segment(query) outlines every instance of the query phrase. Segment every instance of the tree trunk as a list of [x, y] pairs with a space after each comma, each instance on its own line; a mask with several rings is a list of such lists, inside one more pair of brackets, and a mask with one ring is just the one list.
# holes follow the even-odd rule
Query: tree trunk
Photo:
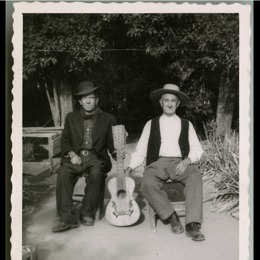
[[45, 79], [45, 87], [50, 107], [54, 124], [54, 126], [64, 126], [66, 115], [73, 110], [73, 106], [72, 95], [71, 87], [68, 82], [67, 80], [60, 81], [59, 79], [53, 79], [52, 82], [52, 90], [51, 92]]
[[53, 83], [53, 95], [55, 106], [56, 114], [55, 112], [56, 116], [55, 121], [56, 122], [55, 126], [61, 126], [61, 115], [59, 99], [59, 82], [54, 80]]
[[73, 111], [73, 104], [71, 86], [67, 83], [69, 82], [62, 82], [60, 85], [60, 97], [59, 95], [61, 118], [61, 126], [64, 126], [66, 116], [69, 112]]
[[53, 93], [51, 94], [48, 87], [46, 80], [45, 81], [44, 83], [46, 92], [50, 107], [54, 124], [54, 126], [60, 126], [60, 114], [59, 103], [57, 97], [57, 91], [56, 87], [57, 87], [55, 83], [53, 85]]
[[217, 115], [216, 119], [217, 127], [217, 135], [225, 134], [229, 138], [231, 134], [231, 128], [233, 116], [235, 96], [234, 89], [230, 80], [228, 73], [224, 72], [223, 71], [220, 78], [219, 91], [217, 110]]

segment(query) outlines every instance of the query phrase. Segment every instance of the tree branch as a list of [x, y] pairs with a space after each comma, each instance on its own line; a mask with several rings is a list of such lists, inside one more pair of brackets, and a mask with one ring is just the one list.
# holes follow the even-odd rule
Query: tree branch
[[[226, 53], [226, 51], [216, 50], [204, 50], [186, 49], [169, 49], [165, 51], [168, 52], [173, 52], [186, 50], [184, 51], [190, 51], [204, 53], [206, 52], [211, 53]], [[108, 51], [106, 52], [113, 51], [147, 51], [147, 49], [137, 48], [126, 48], [124, 49], [103, 49], [100, 51]], [[77, 51], [69, 50], [44, 50], [40, 49], [42, 50], [35, 50], [38, 52], [68, 52], [72, 53]], [[155, 47], [154, 49], [156, 49]], [[151, 50], [153, 50], [152, 48]]]

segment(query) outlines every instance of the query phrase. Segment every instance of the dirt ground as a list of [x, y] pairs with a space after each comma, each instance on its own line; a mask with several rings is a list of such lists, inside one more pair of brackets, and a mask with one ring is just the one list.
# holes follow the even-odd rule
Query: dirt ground
[[57, 175], [53, 175], [51, 178], [47, 178], [42, 181], [35, 183], [30, 182], [30, 176], [24, 175], [23, 178], [23, 215], [27, 215], [32, 213], [36, 211], [40, 206], [41, 202], [50, 196], [51, 193], [55, 190], [56, 184], [56, 178], [53, 177]]
[[[206, 237], [206, 241], [194, 242], [183, 233], [178, 235], [172, 234], [170, 230], [170, 224], [157, 219], [157, 225], [156, 232], [151, 228], [149, 218], [147, 206], [144, 200], [138, 191], [141, 183], [143, 170], [141, 166], [133, 175], [136, 186], [134, 196], [142, 212], [139, 220], [135, 225], [128, 227], [116, 227], [109, 224], [104, 216], [91, 227], [82, 226], [62, 233], [52, 233], [51, 229], [59, 220], [56, 214], [55, 203], [55, 191], [56, 173], [41, 182], [50, 188], [45, 198], [41, 198], [36, 205], [28, 210], [23, 219], [23, 244], [29, 244], [34, 246], [37, 252], [38, 260], [80, 260], [84, 259], [91, 260], [154, 260], [166, 260], [170, 259], [185, 260], [197, 259], [204, 260], [239, 260], [239, 221], [227, 214], [223, 213], [214, 213], [210, 210], [211, 202], [204, 203], [204, 221], [202, 227], [202, 231]], [[84, 180], [81, 179], [76, 185], [75, 190], [81, 191], [84, 187]], [[107, 204], [110, 196], [106, 189], [105, 198], [105, 204]], [[204, 191], [205, 199], [209, 190], [206, 186]], [[115, 163], [114, 165], [110, 174], [115, 173]], [[132, 150], [133, 146], [129, 145], [127, 152]], [[184, 225], [184, 216], [180, 220]], [[127, 166], [127, 161], [129, 157], [125, 160]]]

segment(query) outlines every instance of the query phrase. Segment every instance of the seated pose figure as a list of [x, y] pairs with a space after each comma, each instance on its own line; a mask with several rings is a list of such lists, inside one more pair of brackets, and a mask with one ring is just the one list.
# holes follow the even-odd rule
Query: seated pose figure
[[184, 106], [190, 103], [189, 97], [185, 93], [181, 92], [178, 86], [173, 84], [166, 84], [160, 89], [153, 91], [150, 95], [150, 99], [154, 102], [159, 103], [163, 111], [162, 115], [149, 120], [144, 127], [142, 134], [134, 152], [131, 156], [129, 165], [124, 172], [128, 175], [134, 169], [141, 165], [146, 158], [146, 166], [142, 183], [141, 192], [149, 203], [158, 214], [163, 221], [169, 219], [171, 226], [172, 233], [178, 234], [182, 233], [184, 229], [177, 215], [168, 198], [166, 191], [163, 190], [163, 184], [169, 179], [181, 183], [185, 186], [184, 190], [185, 198], [186, 215], [185, 219], [186, 235], [196, 241], [206, 240], [204, 236], [200, 231], [203, 211], [202, 177], [198, 168], [194, 163], [199, 161], [203, 153], [203, 151], [192, 123], [176, 115], [176, 109], [180, 106]]
[[80, 103], [80, 109], [72, 112], [67, 115], [61, 141], [61, 153], [62, 151], [61, 165], [57, 176], [56, 195], [57, 209], [60, 219], [59, 223], [51, 230], [54, 232], [60, 232], [74, 228], [80, 225], [76, 214], [73, 209], [73, 201], [72, 199], [74, 187], [80, 177], [85, 176], [86, 180], [85, 195], [82, 201], [82, 205], [80, 211], [80, 221], [82, 225], [89, 226], [94, 225], [95, 214], [98, 208], [100, 198], [106, 177], [112, 166], [108, 152], [109, 151], [113, 159], [116, 159], [116, 151], [114, 147], [112, 132], [112, 125], [116, 125], [116, 121], [115, 117], [102, 111], [98, 106], [99, 99], [97, 95], [97, 88], [89, 81], [83, 81], [78, 85], [74, 94], [74, 98]]

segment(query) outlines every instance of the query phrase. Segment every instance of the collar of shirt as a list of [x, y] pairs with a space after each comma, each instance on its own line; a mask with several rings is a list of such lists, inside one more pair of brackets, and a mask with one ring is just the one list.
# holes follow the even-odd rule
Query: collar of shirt
[[175, 120], [175, 121], [179, 119], [179, 117], [175, 114], [171, 116], [168, 116], [164, 114], [162, 114], [161, 119], [162, 120], [167, 121], [171, 121]]
[[88, 114], [87, 115], [82, 107], [81, 110], [81, 115], [83, 119], [88, 120], [93, 119], [93, 117], [94, 117], [102, 112], [102, 111], [98, 106], [95, 110]]

